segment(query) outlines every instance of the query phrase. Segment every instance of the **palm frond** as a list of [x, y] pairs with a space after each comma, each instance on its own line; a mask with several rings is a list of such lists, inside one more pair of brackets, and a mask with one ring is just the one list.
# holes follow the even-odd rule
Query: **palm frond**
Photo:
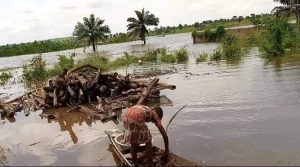
[[145, 11], [144, 7], [141, 11], [136, 10], [135, 13], [137, 17], [138, 18], [131, 17], [127, 19], [128, 24], [127, 27], [128, 35], [131, 39], [139, 37], [140, 38], [143, 40], [145, 40], [146, 34], [149, 35], [149, 30], [148, 32], [147, 26], [157, 26], [159, 22], [159, 20], [154, 14], [150, 14], [150, 12], [149, 11]]

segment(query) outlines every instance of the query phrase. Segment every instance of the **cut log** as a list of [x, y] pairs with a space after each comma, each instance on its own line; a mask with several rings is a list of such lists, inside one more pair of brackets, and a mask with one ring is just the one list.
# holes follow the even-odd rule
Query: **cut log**
[[6, 112], [2, 109], [0, 109], [0, 113], [1, 117], [5, 116], [6, 114]]
[[57, 97], [57, 88], [55, 88], [53, 94], [53, 105], [55, 108], [58, 104]]
[[143, 103], [149, 95], [151, 91], [155, 85], [159, 80], [160, 79], [156, 78], [152, 80], [148, 86], [146, 91], [142, 93], [141, 97], [138, 102], [137, 104], [139, 105]]
[[24, 114], [26, 117], [30, 115], [30, 109], [28, 108], [24, 108]]

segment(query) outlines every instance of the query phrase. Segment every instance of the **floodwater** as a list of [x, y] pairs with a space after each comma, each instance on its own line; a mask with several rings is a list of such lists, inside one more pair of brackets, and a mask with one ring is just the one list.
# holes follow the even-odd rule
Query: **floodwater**
[[[175, 68], [179, 69], [177, 73], [160, 76], [160, 80], [172, 84], [176, 84], [177, 89], [173, 91], [165, 90], [160, 93], [172, 101], [172, 105], [162, 105], [165, 112], [163, 122], [165, 127], [176, 111], [185, 106], [183, 109], [171, 123], [168, 130], [171, 151], [189, 159], [194, 160], [206, 165], [300, 165], [300, 135], [298, 128], [300, 124], [300, 52], [291, 53], [273, 60], [263, 60], [257, 48], [253, 48], [242, 60], [233, 62], [207, 63], [195, 64], [194, 56], [201, 52], [210, 51], [217, 48], [217, 44], [193, 44], [189, 34], [179, 34], [163, 37], [157, 37], [149, 39], [150, 47], [164, 47], [177, 48], [185, 45], [190, 52], [190, 62], [185, 65], [174, 65]], [[6, 165], [116, 165], [109, 147], [109, 141], [103, 131], [121, 126], [118, 121], [102, 123], [101, 121], [91, 121], [82, 113], [66, 113], [67, 108], [53, 111], [60, 116], [58, 120], [49, 121], [39, 117], [40, 110], [26, 117], [21, 112], [12, 120], [0, 120], [0, 147], [7, 150], [6, 155]], [[133, 66], [126, 69], [119, 69], [120, 72], [134, 72], [147, 70], [155, 68], [171, 68], [173, 65], [148, 65], [144, 66]], [[111, 50], [123, 52], [122, 48], [130, 48], [131, 43], [102, 46]], [[155, 138], [154, 145], [163, 146], [161, 137], [153, 125], [149, 125]], [[12, 92], [15, 87], [0, 88], [0, 92]], [[24, 88], [20, 85], [17, 90], [21, 93]]]

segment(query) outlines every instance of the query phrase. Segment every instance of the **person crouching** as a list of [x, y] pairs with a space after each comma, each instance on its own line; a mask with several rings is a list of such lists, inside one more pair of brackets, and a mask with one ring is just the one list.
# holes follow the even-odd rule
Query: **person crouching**
[[151, 166], [153, 165], [152, 158], [153, 154], [152, 153], [152, 136], [148, 127], [145, 122], [150, 122], [154, 123], [160, 132], [163, 137], [164, 142], [165, 146], [165, 150], [164, 154], [163, 159], [167, 158], [169, 154], [169, 144], [168, 137], [164, 128], [161, 123], [161, 120], [163, 116], [163, 110], [159, 107], [150, 108], [146, 106], [142, 105], [136, 105], [134, 106], [129, 108], [128, 110], [123, 117], [125, 130], [124, 137], [125, 142], [130, 144], [131, 148], [131, 153], [134, 165], [134, 166], [138, 166], [137, 159], [137, 150], [140, 145], [145, 143], [146, 145], [146, 155], [148, 164]]

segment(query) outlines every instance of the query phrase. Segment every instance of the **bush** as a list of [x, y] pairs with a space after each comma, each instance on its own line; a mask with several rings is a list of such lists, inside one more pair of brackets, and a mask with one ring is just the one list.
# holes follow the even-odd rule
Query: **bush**
[[220, 61], [222, 57], [222, 52], [219, 50], [215, 50], [210, 58], [211, 61]]
[[207, 53], [201, 53], [196, 59], [196, 63], [199, 63], [207, 61], [208, 55]]
[[59, 56], [58, 60], [59, 60], [58, 64], [54, 66], [54, 68], [48, 70], [47, 73], [48, 76], [54, 76], [59, 74], [63, 72], [64, 69], [69, 69], [74, 67], [75, 65], [75, 59], [74, 61], [75, 54], [73, 54], [69, 57], [68, 57], [64, 55], [57, 55]]
[[166, 48], [162, 48], [160, 51], [160, 58], [161, 62], [166, 63], [176, 63], [176, 58], [173, 54], [169, 54], [168, 55], [167, 50]]
[[264, 39], [260, 48], [265, 56], [279, 56], [284, 54], [286, 48], [287, 49], [296, 46], [297, 42], [294, 30], [293, 29], [286, 19], [281, 19], [278, 18], [274, 19], [269, 19], [265, 21], [265, 26], [267, 30], [267, 31], [264, 35]]
[[239, 43], [238, 39], [236, 37], [227, 35], [227, 36], [224, 37], [221, 43], [222, 53], [225, 57], [226, 58], [236, 58], [242, 56], [242, 48]]
[[113, 68], [115, 68], [123, 66], [127, 66], [133, 63], [137, 63], [139, 59], [139, 57], [137, 56], [130, 55], [126, 52], [124, 52], [125, 55], [116, 59], [110, 63], [110, 67]]
[[46, 80], [47, 76], [46, 64], [41, 55], [39, 55], [35, 57], [30, 61], [30, 66], [28, 67], [24, 66], [23, 69], [23, 76], [26, 80], [31, 81], [42, 81]]
[[12, 77], [11, 73], [7, 72], [4, 72], [0, 74], [0, 85], [4, 85], [11, 77], [12, 79]]
[[87, 57], [78, 61], [76, 64], [76, 66], [80, 66], [88, 64], [95, 66], [100, 69], [100, 70], [105, 71], [109, 69], [109, 60], [103, 56], [99, 54], [92, 54]]
[[177, 60], [177, 63], [184, 63], [188, 61], [188, 52], [185, 48], [181, 48], [181, 49], [175, 51], [174, 53]]
[[141, 58], [144, 62], [156, 62], [158, 59], [158, 51], [156, 50], [149, 50], [146, 52], [145, 53]]

